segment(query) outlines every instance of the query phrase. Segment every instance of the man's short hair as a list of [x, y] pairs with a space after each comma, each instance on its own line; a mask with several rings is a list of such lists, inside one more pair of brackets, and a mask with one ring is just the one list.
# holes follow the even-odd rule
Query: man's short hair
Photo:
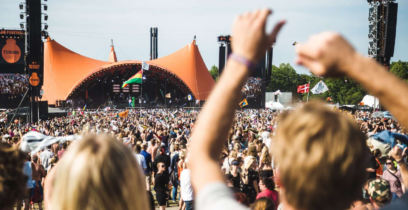
[[281, 116], [272, 150], [273, 155], [277, 162], [280, 175], [280, 183], [284, 190], [284, 196], [289, 204], [296, 208], [307, 209], [346, 209], [361, 191], [366, 176], [365, 169], [367, 165], [368, 150], [365, 142], [366, 138], [355, 123], [350, 118], [331, 110], [325, 105], [319, 102], [310, 102], [288, 114]]
[[139, 154], [141, 152], [142, 148], [140, 144], [136, 144], [135, 148], [135, 152]]
[[275, 184], [272, 178], [268, 177], [262, 177], [261, 179], [266, 188], [270, 190], [275, 190]]

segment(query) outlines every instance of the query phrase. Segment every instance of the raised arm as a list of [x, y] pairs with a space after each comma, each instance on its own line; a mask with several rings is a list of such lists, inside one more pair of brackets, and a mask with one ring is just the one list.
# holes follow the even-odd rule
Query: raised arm
[[405, 189], [408, 189], [408, 168], [407, 164], [403, 161], [403, 153], [399, 146], [396, 146], [391, 150], [389, 155], [394, 158], [397, 162], [399, 167], [400, 167], [400, 170], [402, 178], [402, 182], [404, 186]]
[[307, 43], [297, 45], [296, 49], [298, 56], [297, 63], [310, 69], [313, 74], [320, 76], [334, 76], [345, 75], [357, 81], [369, 92], [380, 99], [380, 101], [398, 120], [404, 127], [408, 128], [408, 115], [406, 111], [408, 108], [408, 85], [404, 82], [388, 71], [382, 66], [372, 59], [363, 56], [357, 53], [347, 41], [337, 33], [326, 32], [311, 37]]
[[265, 34], [265, 26], [267, 18], [272, 11], [266, 9], [251, 13], [247, 13], [238, 17], [233, 25], [232, 44], [233, 54], [240, 58], [229, 59], [221, 77], [214, 88], [200, 114], [192, 134], [189, 161], [189, 166], [191, 170], [192, 183], [195, 191], [199, 193], [205, 185], [215, 182], [223, 181], [223, 175], [217, 160], [227, 139], [228, 133], [232, 123], [235, 109], [240, 98], [240, 91], [247, 77], [249, 71], [245, 61], [249, 61], [253, 63], [257, 62], [265, 52], [267, 48], [273, 44], [277, 34], [284, 23], [283, 21], [279, 22], [270, 34]]

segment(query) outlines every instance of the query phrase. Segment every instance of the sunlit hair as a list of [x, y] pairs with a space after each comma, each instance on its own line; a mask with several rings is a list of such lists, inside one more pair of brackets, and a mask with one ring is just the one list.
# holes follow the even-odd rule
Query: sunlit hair
[[239, 154], [235, 151], [231, 151], [229, 155], [230, 158], [232, 159], [236, 159], [238, 155]]
[[260, 159], [263, 164], [267, 165], [271, 164], [271, 159], [270, 154], [268, 148], [269, 147], [264, 146], [262, 150]]
[[95, 135], [88, 135], [72, 144], [57, 165], [52, 185], [52, 191], [50, 209], [67, 210], [89, 209], [108, 210], [126, 210], [130, 209], [141, 210], [149, 209], [145, 184], [137, 162], [131, 151], [122, 144], [109, 136]]
[[257, 152], [256, 147], [254, 143], [249, 143], [248, 146], [248, 155], [250, 156], [257, 157]]
[[275, 205], [272, 200], [269, 199], [265, 197], [264, 197], [257, 199], [251, 206], [251, 210], [274, 210], [276, 209]]
[[27, 156], [16, 147], [11, 147], [7, 144], [3, 143], [0, 143], [0, 209], [13, 209], [13, 205], [18, 199], [22, 199], [26, 192], [26, 187], [27, 177], [24, 175], [23, 170], [24, 163], [26, 160]]
[[280, 182], [283, 188], [283, 195], [289, 204], [296, 208], [307, 209], [346, 209], [361, 191], [366, 174], [365, 169], [367, 165], [368, 150], [365, 144], [365, 136], [353, 121], [340, 113], [332, 111], [323, 104], [318, 102], [310, 102], [300, 107], [294, 111], [280, 118], [280, 120], [272, 149], [272, 155], [276, 158], [280, 175]]

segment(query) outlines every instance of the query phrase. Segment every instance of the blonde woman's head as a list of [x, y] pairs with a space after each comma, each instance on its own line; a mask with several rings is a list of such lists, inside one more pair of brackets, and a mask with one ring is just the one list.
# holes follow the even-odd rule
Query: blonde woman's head
[[296, 208], [309, 209], [347, 209], [351, 203], [360, 194], [365, 178], [365, 171], [368, 154], [368, 150], [365, 144], [365, 137], [353, 121], [340, 113], [332, 111], [323, 104], [318, 102], [311, 102], [297, 109], [291, 113], [281, 118], [272, 148], [273, 156], [277, 162], [280, 175], [280, 182], [283, 189], [283, 196], [287, 202]]
[[79, 209], [88, 210], [94, 209], [105, 210], [124, 210], [133, 209], [142, 210], [149, 209], [145, 184], [143, 177], [136, 160], [131, 151], [122, 144], [109, 136], [88, 135], [82, 139], [72, 144], [55, 168], [55, 172], [52, 183], [52, 193], [49, 204], [49, 209], [70, 210], [75, 210]]

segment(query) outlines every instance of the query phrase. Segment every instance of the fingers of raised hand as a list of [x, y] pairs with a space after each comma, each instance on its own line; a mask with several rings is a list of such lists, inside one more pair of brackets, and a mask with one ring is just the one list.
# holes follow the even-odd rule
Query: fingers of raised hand
[[308, 41], [307, 43], [301, 44], [297, 44], [295, 49], [298, 56], [306, 57], [310, 59], [317, 59], [322, 56], [323, 52], [324, 46], [320, 46], [318, 42]]
[[301, 55], [297, 58], [296, 63], [299, 65], [305, 66], [306, 68], [310, 69], [312, 73], [319, 76], [323, 76], [325, 73], [325, 68], [322, 63], [319, 62], [311, 58], [305, 56], [301, 56]]
[[255, 17], [254, 21], [254, 25], [257, 27], [261, 27], [261, 28], [265, 29], [265, 26], [267, 18], [272, 12], [270, 9], [261, 9], [263, 10], [258, 10], [254, 12], [256, 17]]
[[275, 25], [273, 30], [272, 31], [269, 35], [269, 38], [268, 39], [269, 43], [267, 44], [271, 45], [275, 43], [276, 41], [277, 36], [281, 29], [286, 23], [286, 21], [284, 20], [279, 21], [276, 25]]

